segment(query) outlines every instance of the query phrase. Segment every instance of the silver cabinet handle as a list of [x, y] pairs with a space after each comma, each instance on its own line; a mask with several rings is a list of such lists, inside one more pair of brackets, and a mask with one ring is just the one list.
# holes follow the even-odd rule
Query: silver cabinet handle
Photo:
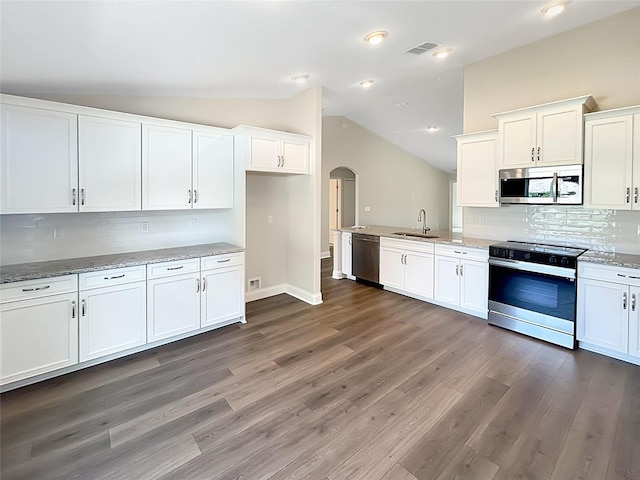
[[72, 190], [72, 205], [74, 205], [75, 206], [77, 202], [77, 190], [78, 189], [74, 188]]
[[632, 294], [631, 299], [631, 311], [635, 312], [636, 310], [636, 294]]
[[626, 190], [626, 203], [630, 203], [630, 187], [627, 187]]
[[618, 273], [617, 274], [618, 277], [626, 278], [626, 275]]
[[496, 190], [495, 193], [495, 200], [497, 203], [498, 199], [498, 190]]
[[188, 192], [188, 203], [191, 204], [192, 202], [192, 190], [189, 189]]
[[634, 189], [634, 203], [637, 204], [638, 204], [639, 196], [639, 189], [640, 188], [636, 187]]
[[206, 279], [204, 276], [202, 279], [202, 292], [204, 292], [206, 288]]
[[81, 201], [81, 205], [85, 205], [85, 190], [83, 187], [80, 191]]
[[456, 274], [458, 277], [459, 273], [459, 265], [456, 265]]
[[194, 198], [193, 204], [197, 203], [198, 199], [197, 189], [196, 191], [194, 188], [193, 192]]
[[463, 276], [463, 265], [460, 265], [460, 276]]
[[75, 319], [76, 317], [76, 302], [74, 301], [73, 300], [71, 305], [72, 307], [72, 319]]
[[84, 317], [86, 314], [86, 303], [84, 299], [81, 302], [81, 315]]
[[200, 291], [200, 280], [198, 277], [196, 280], [196, 292], [199, 293]]
[[277, 167], [280, 167], [281, 165], [281, 156], [279, 155], [277, 155]]
[[458, 251], [454, 250], [454, 253], [459, 254], [461, 254], [464, 255], [468, 253], [464, 251]]
[[535, 161], [534, 157], [535, 147], [532, 147], [531, 154], [531, 161], [533, 162]]
[[120, 275], [108, 277], [104, 277], [104, 280], [111, 280], [115, 279], [124, 278], [126, 274], [122, 274]]
[[228, 258], [224, 260], [217, 260], [217, 263], [225, 263], [230, 262], [230, 260], [232, 259]]
[[39, 291], [48, 289], [49, 287], [50, 289], [50, 285], [48, 285], [46, 286], [38, 287], [22, 289], [23, 292]]
[[166, 271], [167, 270], [170, 271], [175, 270], [179, 270], [183, 268], [185, 266], [183, 265], [179, 265], [181, 266], [173, 267], [167, 267]]
[[349, 245], [352, 245], [352, 237], [349, 237], [348, 240]]
[[640, 277], [636, 276], [633, 276], [629, 275], [630, 280], [631, 279], [635, 279], [636, 280], [640, 279]]
[[284, 155], [281, 156], [282, 160], [282, 165], [280, 166], [284, 167], [285, 165], [285, 159]]
[[623, 301], [622, 305], [624, 310], [628, 309], [627, 308], [627, 294], [625, 291], [623, 294]]
[[537, 159], [539, 163], [540, 160], [540, 153], [541, 147], [538, 147], [537, 150]]

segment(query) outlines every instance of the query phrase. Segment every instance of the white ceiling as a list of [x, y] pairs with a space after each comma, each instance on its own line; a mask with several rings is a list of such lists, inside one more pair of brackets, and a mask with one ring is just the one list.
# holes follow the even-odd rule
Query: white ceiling
[[[462, 132], [462, 66], [640, 5], [640, 1], [573, 0], [561, 16], [547, 20], [538, 12], [547, 2], [538, 0], [462, 1], [194, 1], [92, 1], [0, 2], [0, 80], [3, 93], [21, 94], [52, 93], [209, 97], [288, 98], [310, 85], [323, 87], [324, 115], [343, 115], [439, 168], [449, 171], [455, 169], [455, 144], [450, 136]], [[418, 56], [405, 51], [426, 41], [453, 48], [450, 58], [437, 60], [430, 52]], [[378, 47], [366, 44], [362, 37], [374, 30], [388, 30], [388, 39]], [[306, 87], [291, 82], [291, 76], [302, 73], [311, 75]], [[366, 79], [376, 80], [372, 88], [365, 91], [357, 84]], [[435, 124], [441, 129], [432, 135], [420, 130]], [[395, 106], [403, 101], [409, 105], [402, 108]]]

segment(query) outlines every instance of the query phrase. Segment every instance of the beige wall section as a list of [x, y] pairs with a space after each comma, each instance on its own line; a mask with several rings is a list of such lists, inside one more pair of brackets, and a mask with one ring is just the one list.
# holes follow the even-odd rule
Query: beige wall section
[[[424, 208], [427, 213], [428, 224], [434, 230], [447, 230], [449, 226], [448, 216], [449, 208], [449, 174], [434, 167], [359, 125], [341, 116], [332, 116], [323, 118], [322, 173], [322, 236], [322, 252], [328, 252], [329, 224], [329, 179], [331, 170], [338, 167], [348, 167], [357, 174], [357, 200], [359, 224], [374, 224], [407, 227], [418, 227], [417, 216], [420, 209]], [[371, 208], [370, 212], [363, 211], [366, 206]]]
[[497, 122], [490, 115], [500, 112], [588, 94], [592, 94], [600, 110], [640, 104], [640, 7], [481, 61], [467, 66], [464, 71], [464, 133], [497, 128]]

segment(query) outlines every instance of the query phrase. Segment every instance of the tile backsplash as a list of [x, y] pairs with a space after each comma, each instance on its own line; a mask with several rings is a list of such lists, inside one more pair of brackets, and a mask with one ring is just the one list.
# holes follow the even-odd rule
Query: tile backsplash
[[124, 212], [18, 215], [0, 215], [0, 265], [118, 253], [225, 241], [230, 242], [228, 233], [224, 226], [229, 224], [225, 219], [231, 210], [219, 210], [167, 212]]
[[590, 209], [579, 206], [524, 206], [517, 205], [499, 208], [464, 208], [464, 236], [501, 240], [517, 240], [551, 244], [583, 247], [598, 251], [640, 254], [640, 211], [629, 211], [602, 209]]

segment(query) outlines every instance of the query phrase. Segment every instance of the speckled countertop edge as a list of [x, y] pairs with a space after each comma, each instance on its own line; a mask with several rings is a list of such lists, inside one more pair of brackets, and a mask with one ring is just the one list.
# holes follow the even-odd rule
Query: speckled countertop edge
[[52, 277], [89, 272], [108, 269], [143, 265], [171, 261], [240, 252], [245, 250], [241, 247], [223, 242], [217, 243], [188, 246], [114, 254], [58, 260], [0, 266], [0, 284], [12, 283], [20, 281]]
[[628, 268], [640, 269], [640, 255], [632, 254], [594, 251], [587, 251], [578, 258], [578, 261], [614, 266], [618, 266]]
[[402, 231], [420, 233], [419, 229], [412, 230], [408, 228], [370, 225], [365, 228], [356, 228], [350, 227], [342, 228], [341, 231], [345, 232], [366, 234], [384, 237], [402, 239], [421, 242], [440, 244], [463, 246], [488, 250], [489, 246], [500, 241], [496, 240], [480, 239], [468, 237], [446, 231], [429, 231], [428, 234], [438, 235], [438, 238], [421, 238], [419, 237], [409, 238], [394, 234], [393, 232]]

